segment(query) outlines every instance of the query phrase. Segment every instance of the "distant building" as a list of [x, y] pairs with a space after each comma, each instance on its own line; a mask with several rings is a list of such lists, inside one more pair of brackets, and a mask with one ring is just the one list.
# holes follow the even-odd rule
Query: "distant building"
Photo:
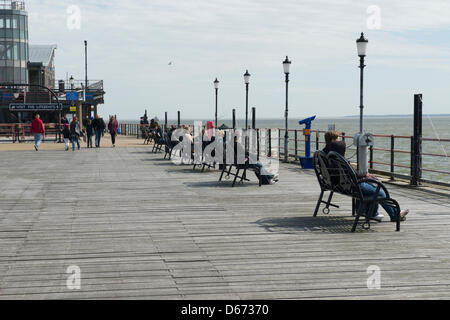
[[[28, 16], [23, 0], [0, 0], [0, 123], [27, 122], [33, 118], [34, 112], [23, 111], [23, 112], [9, 111], [10, 104], [54, 104], [58, 101], [62, 107], [61, 113], [51, 112], [40, 115], [45, 122], [59, 122], [59, 114], [73, 113], [84, 119], [97, 111], [97, 106], [104, 103], [103, 80], [89, 80], [86, 86], [86, 81], [70, 79], [56, 81], [55, 73], [55, 56], [57, 45], [29, 45], [28, 36]], [[28, 85], [22, 87], [22, 83]], [[84, 64], [79, 66], [83, 68]]]
[[55, 68], [54, 64], [55, 52], [58, 46], [54, 45], [29, 45], [29, 51], [28, 74], [30, 84], [35, 84], [45, 86], [53, 89], [55, 86]]
[[28, 79], [27, 64], [29, 60], [28, 29], [28, 15], [25, 9], [24, 1], [8, 1], [2, 0], [0, 3], [0, 83], [27, 83]]

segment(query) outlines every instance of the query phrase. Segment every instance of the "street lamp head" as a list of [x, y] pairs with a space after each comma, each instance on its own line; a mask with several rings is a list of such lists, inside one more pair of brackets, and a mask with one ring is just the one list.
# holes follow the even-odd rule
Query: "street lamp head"
[[291, 61], [287, 58], [289, 57], [287, 55], [285, 61], [283, 61], [284, 72], [285, 74], [289, 74], [290, 72]]
[[366, 56], [366, 52], [368, 43], [368, 40], [364, 37], [364, 33], [361, 33], [361, 37], [355, 42], [357, 42], [357, 46], [358, 54], [360, 57], [364, 57]]
[[219, 88], [219, 83], [220, 83], [217, 78], [216, 78], [214, 82], [214, 86], [216, 90], [217, 89]]
[[244, 75], [245, 84], [249, 84], [250, 80], [250, 76], [251, 76], [248, 71], [247, 69], [246, 72]]

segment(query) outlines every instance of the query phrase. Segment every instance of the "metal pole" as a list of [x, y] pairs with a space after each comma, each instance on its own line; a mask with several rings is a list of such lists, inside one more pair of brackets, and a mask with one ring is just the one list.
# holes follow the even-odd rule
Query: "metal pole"
[[218, 88], [215, 88], [215, 99], [216, 97], [215, 104], [215, 123], [217, 129], [218, 127]]
[[232, 127], [234, 131], [236, 128], [236, 109], [233, 109], [232, 112]]
[[181, 125], [181, 118], [180, 111], [178, 111], [178, 129]]
[[245, 126], [245, 130], [247, 130], [248, 126], [248, 95], [249, 89], [249, 85], [247, 82], [246, 87], [246, 117]]
[[360, 133], [363, 133], [363, 111], [364, 107], [363, 103], [363, 99], [364, 79], [364, 66], [365, 68], [364, 60], [364, 56], [361, 56], [360, 59]]
[[256, 109], [254, 106], [252, 109], [252, 129], [256, 129]]
[[168, 122], [168, 114], [169, 113], [165, 112], [165, 129], [167, 132]]
[[411, 183], [413, 186], [417, 186], [420, 184], [420, 180], [422, 176], [422, 114], [422, 104], [423, 106], [422, 98], [422, 94], [415, 94], [414, 97], [414, 127], [413, 146], [412, 150], [413, 154], [412, 159], [413, 160], [411, 165], [413, 173]]
[[[86, 40], [84, 41], [85, 47], [85, 93], [84, 100], [87, 101], [88, 82], [88, 70], [87, 51], [87, 42]], [[91, 110], [87, 110], [88, 112]], [[89, 115], [90, 117], [90, 114]]]
[[285, 79], [286, 85], [286, 100], [285, 119], [285, 134], [284, 153], [284, 162], [288, 162], [289, 150], [289, 143], [288, 124], [288, 89], [289, 77], [289, 73], [286, 73], [286, 81]]

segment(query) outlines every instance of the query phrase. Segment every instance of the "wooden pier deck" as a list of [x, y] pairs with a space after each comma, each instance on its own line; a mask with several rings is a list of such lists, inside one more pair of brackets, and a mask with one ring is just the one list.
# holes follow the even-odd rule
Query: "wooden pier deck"
[[[279, 184], [259, 188], [252, 172], [250, 176], [252, 182], [232, 188], [229, 180], [216, 187], [219, 172], [193, 172], [191, 166], [177, 166], [163, 159], [163, 155], [149, 153], [149, 147], [125, 147], [64, 152], [60, 150], [0, 152], [0, 299], [339, 299], [450, 299], [450, 198], [447, 192], [390, 187], [393, 197], [398, 199], [403, 208], [411, 208], [411, 214], [398, 234], [393, 223], [387, 222], [372, 225], [372, 230], [351, 234], [350, 200], [337, 196], [342, 208], [333, 210], [330, 216], [311, 217], [320, 191], [313, 172], [300, 170], [299, 166], [281, 164]], [[81, 269], [81, 290], [67, 289], [67, 268], [74, 265]], [[367, 286], [367, 267], [377, 265], [381, 271], [381, 289], [369, 290]]]

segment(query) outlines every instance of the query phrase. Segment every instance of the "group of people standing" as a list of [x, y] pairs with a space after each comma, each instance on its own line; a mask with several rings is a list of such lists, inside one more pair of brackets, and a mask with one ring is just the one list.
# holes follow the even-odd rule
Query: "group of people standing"
[[[84, 130], [81, 129], [80, 121], [75, 115], [70, 123], [65, 115], [61, 120], [62, 129], [60, 134], [64, 137], [65, 149], [67, 152], [70, 148], [70, 143], [72, 143], [72, 150], [75, 151], [76, 147], [79, 151], [81, 147], [80, 142], [80, 137], [85, 137], [87, 145], [87, 148], [93, 148], [93, 138], [95, 138], [95, 147], [100, 148], [101, 139], [104, 135], [105, 130], [108, 129], [111, 136], [112, 147], [115, 147], [116, 139], [119, 129], [118, 120], [113, 116], [111, 116], [107, 127], [105, 121], [98, 114], [94, 117], [96, 118], [87, 116], [83, 123]], [[36, 151], [38, 152], [45, 132], [45, 127], [41, 119], [39, 114], [37, 114], [31, 125], [31, 133], [34, 137], [35, 142], [34, 146]]]
[[62, 131], [65, 143], [65, 150], [69, 151], [70, 142], [72, 142], [72, 150], [75, 151], [75, 144], [80, 151], [80, 137], [84, 136], [86, 138], [87, 148], [93, 148], [93, 139], [95, 135], [95, 147], [100, 149], [101, 140], [107, 127], [110, 135], [113, 147], [115, 147], [115, 142], [119, 127], [118, 122], [114, 116], [111, 116], [108, 126], [106, 126], [105, 121], [97, 114], [95, 118], [91, 117], [87, 117], [84, 122], [85, 131], [81, 131], [79, 119], [76, 115], [70, 123], [65, 116], [61, 122], [65, 128]]

